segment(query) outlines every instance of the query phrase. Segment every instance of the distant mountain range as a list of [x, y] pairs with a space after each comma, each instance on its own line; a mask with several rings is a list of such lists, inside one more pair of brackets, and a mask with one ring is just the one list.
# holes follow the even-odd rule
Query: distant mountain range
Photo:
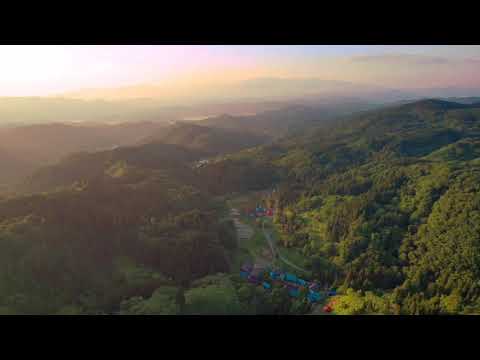
[[114, 100], [129, 100], [143, 98], [155, 99], [163, 104], [197, 104], [227, 102], [241, 102], [246, 101], [250, 102], [267, 101], [287, 101], [293, 99], [313, 97], [351, 97], [374, 98], [380, 101], [388, 101], [405, 97], [411, 93], [394, 89], [390, 89], [368, 84], [359, 84], [345, 81], [327, 80], [315, 78], [256, 78], [237, 82], [209, 84], [203, 83], [191, 83], [147, 85], [143, 84], [132, 86], [107, 89], [88, 89], [62, 94], [60, 96], [69, 98], [95, 100], [93, 99]]
[[346, 98], [350, 97], [382, 103], [410, 99], [417, 99], [427, 97], [457, 97], [476, 96], [480, 95], [480, 88], [460, 88], [456, 87], [438, 88], [416, 88], [400, 89], [390, 88], [369, 84], [363, 84], [345, 81], [331, 80], [316, 78], [291, 78], [263, 77], [229, 83], [189, 83], [190, 79], [168, 84], [145, 84], [107, 89], [86, 89], [60, 95], [68, 98], [87, 99], [122, 100], [144, 98], [155, 99], [163, 104], [194, 104], [242, 101], [256, 102], [261, 101], [290, 101], [294, 99], [317, 99], [336, 97]]
[[[150, 121], [134, 121], [111, 125], [95, 121], [80, 124], [54, 123], [23, 126], [13, 126], [0, 128], [0, 184], [6, 185], [14, 183], [40, 167], [54, 164], [66, 156], [79, 152], [92, 152], [111, 149], [117, 147], [155, 143], [177, 145], [196, 152], [202, 156], [213, 156], [231, 153], [247, 148], [264, 145], [288, 135], [292, 136], [303, 133], [308, 129], [317, 129], [331, 125], [353, 114], [372, 111], [387, 106], [360, 101], [356, 99], [333, 99], [326, 99], [319, 105], [293, 105], [280, 107], [282, 103], [264, 103], [266, 108], [273, 107], [273, 110], [264, 111], [254, 115], [223, 115], [208, 117], [204, 120], [188, 121]], [[91, 104], [95, 103], [75, 100], [34, 99], [33, 102], [47, 113], [49, 100], [54, 108], [62, 109], [66, 112], [70, 110], [82, 109], [81, 104]], [[475, 103], [478, 98], [457, 98], [457, 105]], [[5, 104], [9, 101], [13, 104], [27, 104], [31, 99], [9, 99]], [[60, 118], [67, 116], [59, 112], [52, 111]], [[94, 110], [87, 106], [83, 111], [87, 113]], [[112, 105], [107, 102], [97, 102], [103, 106]], [[401, 101], [398, 105], [411, 103], [409, 101]], [[151, 106], [151, 101], [144, 101]], [[122, 114], [126, 119], [128, 114]]]
[[62, 94], [56, 97], [0, 97], [0, 126], [24, 124], [62, 122], [75, 122], [90, 123], [95, 122], [110, 123], [151, 121], [164, 122], [179, 120], [196, 120], [226, 114], [238, 116], [253, 115], [263, 112], [281, 109], [288, 105], [329, 106], [340, 105], [344, 107], [347, 102], [353, 105], [384, 105], [397, 102], [419, 100], [423, 98], [443, 98], [443, 99], [480, 96], [480, 89], [466, 88], [391, 89], [373, 85], [311, 78], [259, 78], [228, 84], [184, 84], [177, 87], [171, 85], [140, 85], [121, 88], [92, 90], [88, 89], [73, 93]]
[[372, 104], [355, 100], [350, 100], [340, 101], [336, 101], [326, 102], [320, 105], [308, 104], [310, 105], [293, 105], [265, 112], [250, 116], [234, 116], [225, 114], [215, 117], [208, 118], [197, 122], [197, 124], [213, 127], [232, 130], [243, 131], [270, 137], [272, 139], [295, 133], [300, 132], [306, 128], [321, 125], [340, 117], [354, 113], [378, 108], [380, 105]]
[[118, 101], [88, 100], [65, 98], [31, 97], [0, 97], [0, 127], [23, 125], [53, 123], [80, 123], [84, 124], [103, 123], [142, 122], [146, 121], [159, 122], [170, 122], [176, 120], [195, 118], [205, 118], [225, 113], [237, 115], [257, 113], [283, 107], [287, 104], [283, 102], [261, 101], [255, 101], [208, 103], [193, 105], [188, 104], [175, 106], [167, 105], [156, 99], [135, 99]]
[[[148, 151], [182, 152], [182, 161], [235, 153], [244, 149], [256, 147], [260, 145], [281, 144], [282, 138], [290, 137], [284, 144], [302, 145], [308, 148], [310, 143], [317, 143], [316, 135], [325, 137], [325, 127], [350, 127], [353, 121], [357, 128], [361, 128], [363, 118], [369, 119], [369, 129], [376, 134], [383, 132], [387, 133], [396, 126], [385, 121], [413, 112], [427, 118], [431, 113], [473, 108], [479, 106], [431, 99], [402, 104], [392, 107], [364, 106], [364, 111], [354, 113], [350, 107], [332, 109], [327, 107], [290, 106], [279, 110], [268, 111], [254, 116], [235, 116], [225, 115], [194, 122], [178, 122], [171, 124], [142, 123], [111, 126], [79, 126], [56, 124], [14, 128], [4, 132], [3, 148], [8, 150], [8, 154], [16, 154], [16, 159], [24, 159], [23, 165], [31, 171], [43, 164], [50, 165], [35, 175], [33, 184], [49, 183], [56, 184], [63, 179], [75, 180], [60, 174], [76, 174], [79, 178], [84, 170], [88, 172], [88, 163], [98, 163], [102, 172], [106, 159], [135, 151], [140, 154], [145, 149], [149, 149], [146, 154], [154, 155]], [[382, 122], [372, 125], [376, 114], [382, 114]], [[4, 156], [5, 169], [15, 161], [6, 161], [12, 157]], [[89, 151], [79, 158], [66, 155]], [[407, 126], [403, 121], [397, 124], [401, 127]], [[39, 176], [46, 177], [51, 180], [40, 180]], [[27, 170], [23, 169], [20, 173], [25, 176]]]
[[[208, 117], [204, 120], [188, 121], [181, 121], [170, 115], [177, 111], [177, 116], [188, 113], [189, 107], [163, 109], [153, 106], [152, 101], [141, 101], [151, 112], [134, 112], [135, 102], [119, 102], [116, 119], [122, 119], [126, 122], [110, 124], [100, 121], [102, 116], [111, 119], [107, 114], [115, 103], [60, 99], [3, 99], [3, 110], [8, 109], [13, 115], [16, 105], [21, 109], [16, 115], [18, 120], [35, 119], [34, 124], [15, 125], [0, 127], [0, 166], [3, 170], [0, 176], [0, 185], [17, 180], [41, 166], [54, 164], [71, 153], [87, 151], [91, 152], [104, 150], [122, 146], [143, 144], [152, 142], [178, 145], [194, 150], [206, 156], [228, 153], [270, 142], [274, 139], [332, 119], [338, 116], [361, 110], [370, 109], [373, 105], [352, 101], [345, 103], [338, 101], [315, 107], [300, 105], [287, 105], [280, 103], [238, 104], [232, 107], [228, 104], [205, 106], [199, 110], [205, 114], [209, 111], [241, 110], [247, 108], [251, 111], [267, 110], [254, 115], [243, 116], [237, 115], [225, 115]], [[48, 113], [55, 113], [55, 119], [66, 119], [61, 122], [52, 121], [43, 125]], [[71, 123], [67, 120], [79, 119], [82, 113], [91, 121]], [[157, 110], [164, 115], [156, 119], [154, 114]], [[95, 113], [94, 108], [99, 105], [99, 113]], [[142, 121], [143, 118], [155, 119], [151, 121]], [[122, 106], [129, 111], [121, 112]]]

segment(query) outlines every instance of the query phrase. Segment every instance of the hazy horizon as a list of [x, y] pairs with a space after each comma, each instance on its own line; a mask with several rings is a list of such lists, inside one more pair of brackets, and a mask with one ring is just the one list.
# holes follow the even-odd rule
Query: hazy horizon
[[[456, 88], [471, 89], [480, 88], [480, 76], [477, 69], [480, 62], [480, 46], [264, 46], [75, 46], [4, 46], [0, 47], [0, 97], [58, 97], [113, 100], [118, 99], [151, 98], [173, 103], [199, 98], [218, 99], [242, 98], [250, 95], [254, 98], [282, 96], [301, 96], [326, 92], [353, 94], [370, 91]], [[279, 86], [280, 80], [289, 80], [289, 84]]]

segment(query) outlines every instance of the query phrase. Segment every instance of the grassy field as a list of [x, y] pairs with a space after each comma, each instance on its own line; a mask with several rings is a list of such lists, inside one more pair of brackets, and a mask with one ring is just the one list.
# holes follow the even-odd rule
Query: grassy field
[[257, 224], [256, 219], [246, 216], [242, 209], [251, 206], [253, 194], [246, 194], [229, 198], [227, 201], [228, 207], [238, 209], [240, 213], [240, 221], [249, 226], [254, 230], [254, 233], [250, 239], [239, 241], [239, 248], [234, 257], [234, 264], [236, 264], [247, 261], [253, 261], [256, 257], [261, 257], [263, 252], [268, 249], [268, 245], [262, 231], [261, 227]]
[[[281, 256], [290, 262], [302, 268], [308, 269], [310, 262], [308, 258], [302, 254], [301, 250], [297, 248], [287, 248], [282, 246], [278, 240], [280, 236], [276, 227], [271, 218], [265, 218], [265, 227], [268, 228], [272, 235], [272, 238], [275, 242], [277, 250]], [[299, 271], [289, 266], [289, 265], [279, 261], [277, 261], [278, 265], [284, 268], [289, 271], [297, 272]], [[310, 272], [305, 275], [311, 276]], [[302, 273], [301, 276], [306, 274]]]
[[[246, 207], [250, 207], [253, 202], [252, 198], [256, 199], [255, 194], [242, 194], [244, 195], [228, 198], [227, 205], [240, 211], [240, 220], [254, 229], [254, 235], [248, 240], [243, 240], [239, 245], [238, 253], [235, 257], [236, 266], [243, 261], [251, 260], [262, 257], [262, 252], [264, 253], [270, 249], [263, 232], [261, 223], [264, 222], [265, 228], [269, 230], [276, 245], [277, 250], [282, 257], [301, 268], [308, 269], [310, 262], [308, 258], [302, 254], [301, 250], [297, 248], [286, 248], [281, 245], [278, 240], [280, 237], [279, 233], [271, 218], [266, 217], [258, 222], [256, 218], [251, 218], [242, 213], [242, 209]], [[311, 272], [303, 272], [299, 273], [299, 270], [292, 267], [277, 259], [274, 262], [274, 266], [289, 272], [297, 273], [300, 276], [311, 278]]]
[[286, 259], [296, 265], [302, 268], [308, 268], [310, 262], [309, 262], [308, 258], [303, 255], [299, 249], [295, 248], [287, 248], [279, 246], [278, 245], [277, 249], [280, 254]]

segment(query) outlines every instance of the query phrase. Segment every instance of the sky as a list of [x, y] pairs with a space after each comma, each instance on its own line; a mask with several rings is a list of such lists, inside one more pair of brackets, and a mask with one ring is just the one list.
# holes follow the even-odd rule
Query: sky
[[116, 88], [142, 85], [149, 86], [163, 86], [167, 89], [182, 91], [189, 87], [231, 83], [258, 78], [310, 78], [346, 81], [398, 89], [441, 87], [480, 87], [480, 46], [364, 46], [360, 45], [344, 46], [277, 46], [166, 46], [162, 45], [150, 46], [90, 46], [0, 45], [0, 96], [49, 96], [93, 89]]

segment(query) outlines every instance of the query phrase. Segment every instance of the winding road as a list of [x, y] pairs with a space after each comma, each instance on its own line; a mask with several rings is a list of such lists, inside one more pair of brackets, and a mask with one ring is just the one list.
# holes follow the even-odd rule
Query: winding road
[[[303, 272], [308, 273], [308, 270], [302, 268], [295, 264], [291, 262], [283, 256], [280, 253], [277, 249], [271, 233], [265, 229], [263, 221], [262, 224], [262, 230], [265, 238], [270, 248], [270, 251], [272, 255], [272, 261], [276, 258], [283, 262], [285, 264], [299, 271]], [[240, 221], [240, 212], [234, 208], [230, 208], [230, 214], [233, 219], [235, 227], [237, 232], [237, 236], [240, 241], [244, 241], [249, 239], [254, 233], [253, 229], [249, 225], [245, 224]]]
[[294, 264], [280, 254], [277, 250], [272, 239], [271, 235], [264, 227], [264, 223], [262, 223], [262, 227], [263, 233], [269, 245], [274, 258], [278, 258], [280, 260], [284, 263], [299, 271], [306, 272], [308, 272], [308, 270], [302, 268]]
[[[275, 257], [281, 261], [285, 264], [299, 271], [304, 272], [308, 272], [308, 270], [302, 268], [294, 264], [284, 257], [279, 253], [272, 238], [272, 234], [264, 228], [264, 222], [262, 222], [262, 230], [265, 238], [269, 246], [272, 256], [272, 260], [270, 261], [259, 256], [255, 257], [255, 263], [260, 266], [265, 266], [274, 261]], [[254, 231], [251, 226], [240, 221], [240, 214], [238, 210], [231, 207], [230, 214], [233, 219], [239, 240], [242, 241], [248, 240], [254, 233]], [[312, 307], [311, 315], [326, 315], [322, 310], [323, 303], [314, 303]]]

